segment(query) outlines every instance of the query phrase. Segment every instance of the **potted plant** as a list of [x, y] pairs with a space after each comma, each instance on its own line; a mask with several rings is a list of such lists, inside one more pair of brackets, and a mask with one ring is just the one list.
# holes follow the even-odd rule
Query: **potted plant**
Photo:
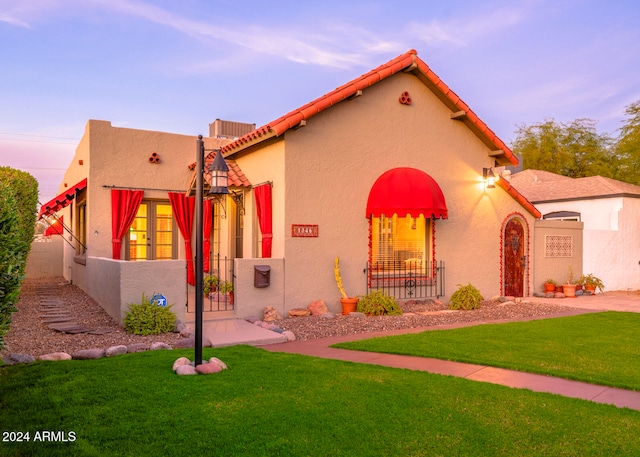
[[600, 292], [604, 292], [604, 285], [601, 279], [596, 277], [591, 273], [583, 277], [583, 279], [585, 290], [589, 291], [595, 294], [597, 288]]
[[233, 289], [233, 283], [232, 283], [228, 281], [223, 281], [223, 282], [219, 284], [219, 289], [220, 293], [228, 295], [229, 299], [229, 303], [232, 304], [234, 303]]
[[203, 278], [203, 294], [208, 297], [212, 293], [216, 292], [219, 282], [218, 276], [211, 274]]
[[577, 285], [574, 280], [572, 266], [568, 266], [568, 271], [567, 282], [563, 286], [563, 292], [567, 298], [576, 298], [576, 289]]
[[549, 278], [550, 279], [545, 280], [544, 285], [544, 291], [547, 292], [553, 292], [555, 291], [557, 286], [557, 282], [553, 279]]
[[350, 297], [347, 295], [342, 283], [339, 264], [339, 258], [335, 257], [334, 273], [337, 285], [341, 295], [340, 301], [342, 306], [342, 314], [347, 315], [356, 310], [359, 298], [355, 297]]

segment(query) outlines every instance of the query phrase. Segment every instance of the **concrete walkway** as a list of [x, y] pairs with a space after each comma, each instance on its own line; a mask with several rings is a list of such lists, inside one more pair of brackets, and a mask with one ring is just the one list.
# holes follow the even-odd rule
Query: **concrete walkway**
[[[638, 410], [640, 410], [640, 392], [594, 385], [586, 383], [492, 367], [427, 358], [346, 350], [328, 347], [336, 343], [396, 334], [421, 332], [443, 327], [430, 327], [418, 329], [361, 334], [269, 345], [262, 348], [272, 352], [283, 352], [362, 363], [414, 370], [466, 378], [471, 380], [503, 385], [511, 387], [528, 389], [537, 392], [545, 392]], [[558, 304], [577, 307], [574, 312], [568, 314], [579, 314], [607, 310], [640, 312], [640, 295], [620, 294], [607, 294], [571, 299], [555, 299], [527, 298], [527, 300]]]

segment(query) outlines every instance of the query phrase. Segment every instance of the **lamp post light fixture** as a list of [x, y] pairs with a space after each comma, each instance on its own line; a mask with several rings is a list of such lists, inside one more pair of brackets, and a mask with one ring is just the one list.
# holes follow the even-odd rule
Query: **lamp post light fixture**
[[[195, 215], [196, 237], [195, 272], [195, 340], [194, 344], [195, 352], [195, 366], [202, 364], [202, 338], [203, 316], [203, 279], [204, 274], [203, 253], [203, 232], [204, 228], [203, 219], [204, 193], [204, 171], [205, 151], [203, 137], [199, 134], [196, 149], [196, 168]], [[221, 196], [229, 193], [228, 186], [228, 167], [220, 151], [218, 151], [210, 168], [212, 176], [211, 189], [207, 195], [211, 196]]]

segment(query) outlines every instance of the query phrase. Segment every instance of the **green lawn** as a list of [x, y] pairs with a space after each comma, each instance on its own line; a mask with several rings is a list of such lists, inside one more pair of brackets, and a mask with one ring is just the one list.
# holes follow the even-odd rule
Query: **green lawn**
[[567, 317], [503, 324], [488, 324], [449, 330], [435, 331], [365, 340], [339, 344], [334, 346], [350, 349], [445, 359], [506, 368], [528, 372], [545, 374], [592, 383], [635, 390], [640, 390], [640, 313], [604, 312]]
[[[217, 356], [228, 364], [230, 369], [216, 375], [179, 377], [171, 371], [172, 362], [179, 356], [193, 357], [192, 351], [152, 351], [90, 361], [38, 362], [31, 365], [0, 367], [0, 422], [3, 432], [30, 432], [30, 443], [0, 442], [0, 455], [155, 456], [275, 456], [515, 456], [563, 456], [640, 455], [640, 412], [546, 394], [420, 372], [279, 353], [271, 353], [254, 347], [240, 346], [221, 349], [204, 349], [204, 357]], [[35, 442], [35, 433], [44, 431], [74, 433], [74, 442]]]

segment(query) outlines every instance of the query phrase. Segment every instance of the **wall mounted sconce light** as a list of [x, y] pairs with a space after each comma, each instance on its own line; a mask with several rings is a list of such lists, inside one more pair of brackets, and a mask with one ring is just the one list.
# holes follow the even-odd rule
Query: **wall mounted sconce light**
[[495, 179], [496, 177], [494, 173], [492, 168], [488, 168], [483, 168], [483, 179], [486, 184], [486, 188], [495, 188]]

